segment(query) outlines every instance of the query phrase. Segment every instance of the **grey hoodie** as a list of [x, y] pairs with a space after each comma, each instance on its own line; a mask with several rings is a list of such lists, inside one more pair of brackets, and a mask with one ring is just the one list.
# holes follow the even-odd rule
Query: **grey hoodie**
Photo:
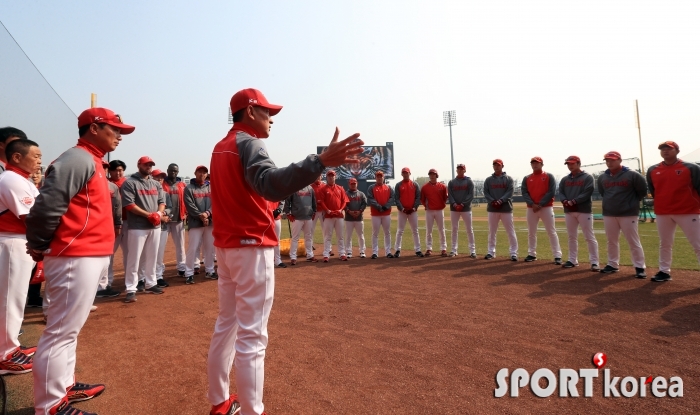
[[609, 168], [605, 173], [598, 177], [598, 190], [603, 198], [603, 216], [639, 216], [640, 202], [647, 193], [647, 188], [646, 181], [643, 176], [635, 171], [631, 170], [627, 167], [623, 167], [615, 176], [611, 176]]
[[[509, 213], [513, 211], [512, 198], [514, 189], [513, 180], [504, 170], [500, 176], [498, 176], [494, 173], [485, 180], [484, 185], [484, 195], [488, 203], [487, 208], [487, 212], [504, 213]], [[495, 200], [501, 200], [504, 202], [500, 208], [495, 208], [490, 203]]]
[[447, 188], [448, 190], [448, 200], [451, 212], [455, 210], [453, 206], [455, 204], [462, 204], [464, 207], [462, 211], [471, 211], [471, 204], [474, 198], [474, 185], [472, 179], [469, 177], [465, 176], [462, 178], [456, 177], [449, 181]]
[[208, 226], [213, 226], [213, 221], [211, 209], [211, 197], [210, 186], [208, 182], [204, 182], [201, 186], [193, 179], [187, 186], [184, 191], [184, 200], [187, 211], [188, 228], [197, 228], [204, 227], [204, 224], [199, 215], [206, 212], [209, 216], [209, 221]]
[[591, 197], [594, 190], [594, 180], [592, 176], [584, 171], [582, 171], [574, 177], [573, 174], [566, 175], [560, 182], [559, 187], [559, 197], [560, 201], [567, 200], [575, 200], [576, 204], [574, 209], [564, 206], [565, 213], [573, 212], [588, 213], [592, 213], [592, 201]]
[[[150, 177], [144, 178], [138, 172], [129, 177], [121, 186], [122, 204], [124, 208], [134, 204], [140, 208], [148, 212], [156, 212], [161, 204], [165, 204], [164, 195], [161, 185]], [[146, 217], [134, 214], [127, 210], [127, 221], [129, 229], [153, 229], [157, 227], [152, 225]]]
[[[345, 221], [363, 221], [363, 213], [367, 206], [367, 199], [366, 195], [362, 192], [358, 190], [352, 191], [347, 189], [346, 194], [349, 200], [346, 206]], [[351, 210], [355, 211], [359, 210], [361, 213], [357, 218], [353, 217], [346, 211]]]
[[294, 193], [285, 200], [284, 207], [284, 213], [289, 215], [290, 213], [296, 220], [310, 220], [317, 210], [316, 198], [314, 189], [310, 186], [307, 186]]

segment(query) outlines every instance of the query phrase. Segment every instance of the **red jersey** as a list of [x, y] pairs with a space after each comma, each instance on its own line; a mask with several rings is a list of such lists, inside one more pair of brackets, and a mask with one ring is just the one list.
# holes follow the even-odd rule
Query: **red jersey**
[[447, 188], [444, 184], [437, 182], [434, 184], [428, 181], [421, 189], [420, 197], [421, 199], [421, 203], [429, 210], [443, 210], [446, 206], [446, 202], [448, 197]]
[[649, 168], [647, 172], [647, 183], [654, 200], [654, 210], [656, 214], [700, 214], [700, 166], [692, 163], [686, 163], [679, 159], [675, 164], [667, 165], [662, 162]]
[[[370, 212], [371, 216], [386, 216], [390, 215], [392, 209], [390, 203], [393, 198], [393, 189], [385, 184], [378, 185], [377, 183], [369, 187], [367, 197], [368, 195], [368, 201], [370, 205]], [[384, 211], [379, 211], [375, 205], [375, 204], [379, 206], [385, 206], [389, 203], [388, 209]]]
[[[345, 207], [349, 201], [345, 189], [341, 186], [335, 184], [333, 185], [325, 185], [321, 191], [321, 197], [317, 201], [319, 200], [325, 211], [341, 211], [345, 209]], [[340, 216], [325, 216], [328, 217], [342, 217], [342, 213]]]

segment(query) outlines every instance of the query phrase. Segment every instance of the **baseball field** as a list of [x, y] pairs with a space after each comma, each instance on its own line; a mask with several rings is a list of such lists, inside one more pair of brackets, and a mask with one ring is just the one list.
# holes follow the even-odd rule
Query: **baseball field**
[[[400, 259], [360, 259], [356, 241], [353, 259], [343, 263], [335, 255], [328, 264], [300, 262], [297, 266], [276, 270], [276, 294], [269, 325], [264, 402], [268, 415], [293, 414], [469, 414], [700, 413], [700, 277], [697, 260], [682, 232], [677, 232], [671, 282], [659, 283], [634, 278], [626, 242], [621, 237], [622, 267], [618, 274], [590, 273], [586, 244], [579, 235], [579, 268], [565, 269], [553, 265], [548, 238], [540, 226], [538, 261], [531, 263], [509, 261], [506, 234], [499, 228], [496, 260], [484, 261], [487, 235], [486, 211], [484, 206], [473, 208], [478, 259], [468, 258], [466, 234], [459, 233], [460, 256], [419, 258], [412, 254], [413, 239], [407, 226]], [[208, 414], [206, 366], [207, 353], [217, 313], [217, 283], [198, 276], [194, 285], [185, 285], [175, 270], [173, 245], [168, 241], [166, 278], [171, 285], [162, 296], [139, 294], [137, 303], [123, 304], [123, 296], [98, 301], [79, 337], [76, 377], [79, 382], [106, 383], [104, 395], [75, 407], [103, 414]], [[581, 397], [559, 398], [559, 386], [549, 398], [535, 397], [528, 386], [521, 388], [518, 397], [494, 398], [498, 370], [524, 368], [531, 375], [538, 369], [592, 369], [592, 355], [605, 352], [611, 377], [683, 379], [683, 396], [656, 398], [650, 392], [652, 385], [642, 383], [646, 397], [604, 397], [604, 370], [593, 381], [593, 397], [584, 397], [583, 379], [576, 386]], [[32, 374], [7, 377], [9, 415], [32, 414]], [[638, 224], [650, 277], [658, 270], [658, 241], [655, 223]], [[44, 327], [40, 309], [27, 309], [22, 344], [35, 345]], [[524, 204], [515, 209], [520, 259], [528, 255]], [[595, 224], [603, 266], [606, 258], [606, 241], [601, 220]], [[565, 261], [568, 252], [563, 219], [556, 220]], [[371, 223], [364, 221], [368, 257], [371, 253]], [[317, 257], [323, 248], [319, 228], [314, 235]], [[118, 266], [115, 288], [124, 290], [122, 269]], [[420, 210], [420, 236], [425, 251], [425, 223]], [[434, 248], [439, 255], [439, 238], [434, 230]], [[451, 225], [446, 211], [448, 251]], [[283, 239], [289, 235], [283, 220]], [[114, 263], [122, 264], [120, 251]], [[392, 244], [396, 223], [392, 221]]]

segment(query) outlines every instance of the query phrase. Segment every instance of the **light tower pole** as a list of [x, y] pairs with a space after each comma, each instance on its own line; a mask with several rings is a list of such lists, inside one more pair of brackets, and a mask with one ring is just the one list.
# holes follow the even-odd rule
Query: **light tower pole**
[[455, 109], [450, 111], [444, 111], [443, 116], [444, 126], [449, 126], [450, 136], [451, 159], [452, 169], [452, 179], [456, 178], [455, 177], [454, 152], [453, 151], [452, 128], [453, 125], [456, 125], [456, 113]]

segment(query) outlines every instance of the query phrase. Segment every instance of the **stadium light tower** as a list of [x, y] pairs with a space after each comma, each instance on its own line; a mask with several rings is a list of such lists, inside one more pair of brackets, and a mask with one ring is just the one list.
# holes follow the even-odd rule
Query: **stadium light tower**
[[453, 151], [452, 128], [453, 125], [456, 125], [456, 113], [455, 109], [450, 111], [444, 111], [443, 116], [444, 126], [449, 126], [450, 136], [451, 157], [452, 169], [452, 179], [456, 178], [455, 177], [454, 152]]

